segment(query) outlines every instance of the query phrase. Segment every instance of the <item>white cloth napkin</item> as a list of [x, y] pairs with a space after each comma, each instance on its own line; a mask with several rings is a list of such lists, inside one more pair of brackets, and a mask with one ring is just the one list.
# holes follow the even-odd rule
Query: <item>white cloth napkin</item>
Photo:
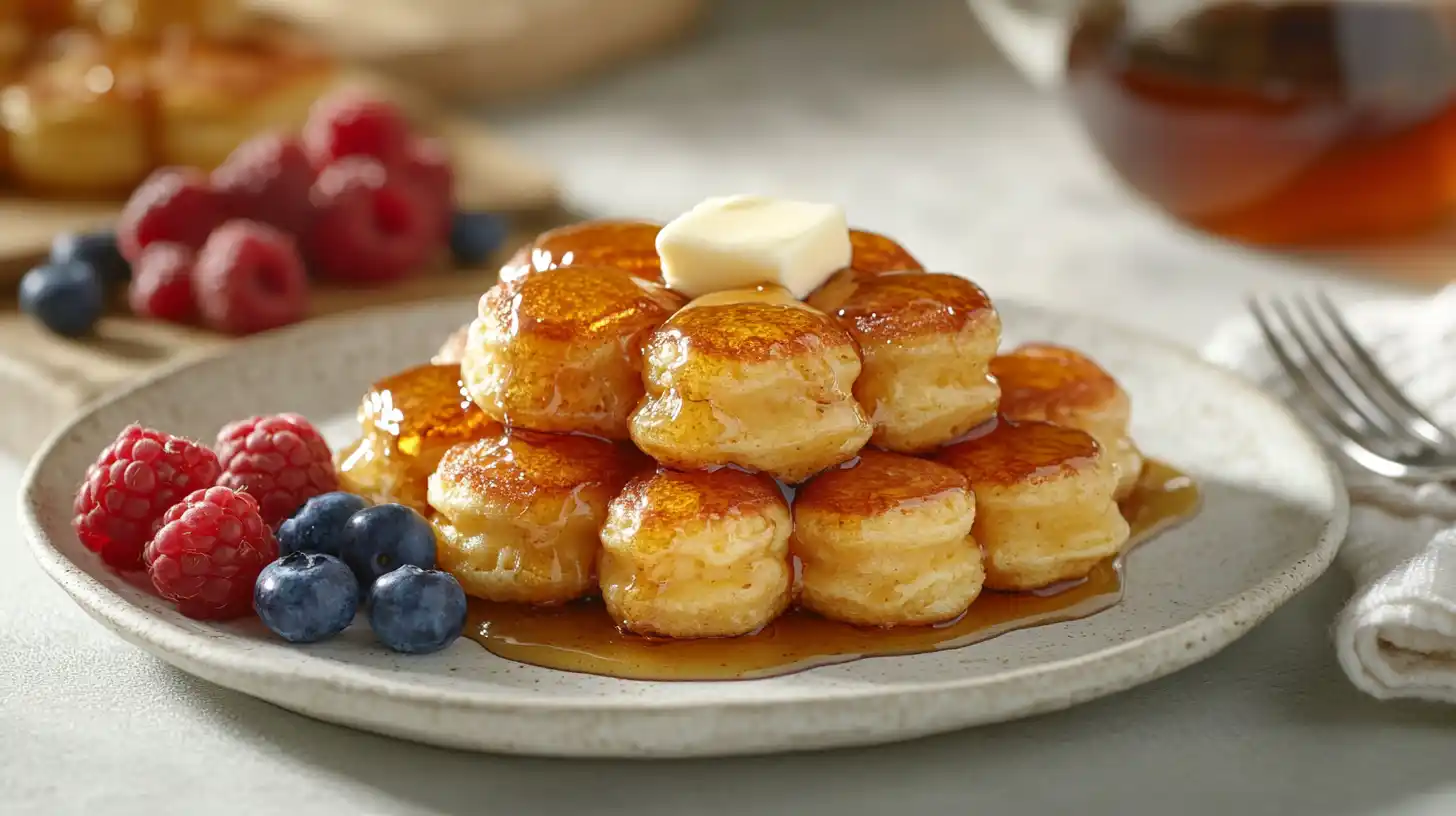
[[[1340, 458], [1354, 505], [1350, 529], [1337, 561], [1355, 579], [1356, 592], [1335, 623], [1334, 635], [1339, 661], [1355, 685], [1377, 698], [1419, 698], [1456, 703], [1456, 490], [1440, 485], [1407, 486], [1373, 476]], [[1365, 303], [1346, 309], [1345, 316], [1394, 381], [1446, 428], [1456, 429], [1456, 289], [1454, 285], [1433, 299]], [[1223, 326], [1205, 348], [1205, 355], [1286, 396], [1292, 393], [1250, 319], [1239, 318]]]

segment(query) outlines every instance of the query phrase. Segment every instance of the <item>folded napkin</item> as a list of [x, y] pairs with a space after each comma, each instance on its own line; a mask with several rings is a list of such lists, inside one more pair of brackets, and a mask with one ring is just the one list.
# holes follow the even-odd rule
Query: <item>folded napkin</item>
[[[1456, 489], [1443, 485], [1410, 486], [1373, 476], [1341, 459], [1353, 505], [1351, 525], [1337, 562], [1354, 577], [1356, 592], [1336, 622], [1334, 633], [1339, 662], [1356, 686], [1378, 698], [1419, 698], [1456, 703]], [[1433, 299], [1368, 303], [1348, 308], [1344, 315], [1390, 376], [1418, 404], [1448, 429], [1456, 429], [1456, 286], [1452, 286]], [[1250, 319], [1241, 318], [1222, 327], [1205, 349], [1205, 355], [1286, 396], [1293, 393]]]

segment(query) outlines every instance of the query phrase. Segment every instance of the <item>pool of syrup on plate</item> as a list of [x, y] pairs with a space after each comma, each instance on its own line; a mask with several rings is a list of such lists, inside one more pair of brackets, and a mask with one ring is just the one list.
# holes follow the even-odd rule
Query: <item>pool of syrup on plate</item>
[[[1088, 617], [1116, 605], [1123, 595], [1125, 577], [1122, 557], [1100, 562], [1085, 580], [1031, 593], [984, 592], [958, 620], [933, 626], [875, 629], [834, 622], [799, 609], [788, 612], [755, 634], [733, 638], [688, 640], [651, 639], [619, 632], [599, 601], [587, 600], [550, 609], [473, 600], [466, 635], [498, 656], [526, 664], [567, 671], [637, 680], [721, 680], [763, 678], [874, 656], [903, 655], [958, 648], [1016, 630]], [[1149, 460], [1134, 491], [1120, 505], [1132, 531], [1128, 549], [1193, 516], [1201, 498], [1194, 480], [1165, 463]]]

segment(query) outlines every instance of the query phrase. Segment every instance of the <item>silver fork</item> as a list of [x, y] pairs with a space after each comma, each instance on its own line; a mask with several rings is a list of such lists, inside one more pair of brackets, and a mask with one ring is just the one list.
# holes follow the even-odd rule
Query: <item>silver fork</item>
[[1313, 411], [1333, 435], [1336, 446], [1356, 464], [1378, 475], [1413, 482], [1456, 481], [1456, 437], [1429, 417], [1394, 384], [1349, 327], [1334, 304], [1322, 293], [1309, 297], [1252, 299], [1249, 308], [1275, 358], [1294, 384], [1305, 407]]

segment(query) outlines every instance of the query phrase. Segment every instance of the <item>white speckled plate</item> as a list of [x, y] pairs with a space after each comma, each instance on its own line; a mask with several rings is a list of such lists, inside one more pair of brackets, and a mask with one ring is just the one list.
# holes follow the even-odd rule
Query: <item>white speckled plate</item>
[[222, 625], [194, 623], [104, 568], [99, 559], [83, 549], [69, 527], [72, 494], [88, 463], [122, 426], [133, 420], [208, 440], [225, 421], [253, 413], [297, 410], [341, 431], [370, 381], [427, 358], [445, 334], [471, 314], [470, 302], [448, 302], [314, 322], [162, 374], [87, 411], [52, 438], [29, 468], [22, 496], [22, 524], [40, 563], [91, 615], [123, 637], [190, 673], [314, 717], [431, 743], [468, 749], [576, 756], [682, 756], [763, 752], [885, 742], [1058, 709], [1158, 678], [1216, 653], [1317, 577], [1330, 564], [1345, 526], [1346, 501], [1336, 473], [1309, 435], [1272, 399], [1184, 351], [1083, 318], [1002, 302], [1008, 343], [1040, 338], [1068, 343], [1091, 352], [1117, 375], [1133, 397], [1135, 437], [1148, 452], [1198, 477], [1206, 506], [1197, 518], [1136, 550], [1129, 559], [1127, 596], [1117, 607], [1082, 620], [1020, 631], [962, 649], [908, 657], [873, 658], [766, 680], [677, 683], [621, 681], [523, 666], [495, 657], [467, 639], [430, 658], [400, 657], [373, 644], [367, 626], [357, 625], [330, 643], [294, 648], [274, 639], [256, 622]]

